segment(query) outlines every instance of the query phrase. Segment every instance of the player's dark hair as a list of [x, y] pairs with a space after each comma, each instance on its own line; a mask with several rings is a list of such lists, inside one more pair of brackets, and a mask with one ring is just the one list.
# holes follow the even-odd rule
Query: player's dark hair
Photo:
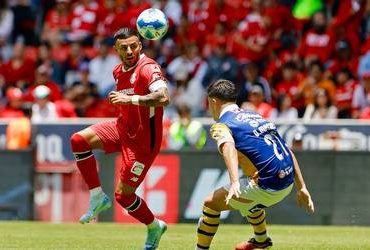
[[134, 36], [138, 37], [139, 40], [140, 38], [140, 37], [138, 33], [135, 29], [131, 29], [131, 28], [124, 27], [115, 32], [114, 36], [113, 37], [114, 45], [118, 39], [126, 39], [132, 36]]
[[223, 101], [231, 102], [235, 102], [237, 98], [238, 92], [236, 86], [233, 82], [224, 79], [220, 79], [210, 84], [207, 89], [207, 93], [209, 97], [214, 97], [219, 99]]

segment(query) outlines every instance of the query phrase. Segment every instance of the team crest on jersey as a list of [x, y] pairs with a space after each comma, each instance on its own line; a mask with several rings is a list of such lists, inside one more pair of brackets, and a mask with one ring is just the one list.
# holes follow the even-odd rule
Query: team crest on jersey
[[136, 73], [135, 72], [131, 75], [130, 81], [131, 85], [132, 83], [133, 85], [136, 80]]

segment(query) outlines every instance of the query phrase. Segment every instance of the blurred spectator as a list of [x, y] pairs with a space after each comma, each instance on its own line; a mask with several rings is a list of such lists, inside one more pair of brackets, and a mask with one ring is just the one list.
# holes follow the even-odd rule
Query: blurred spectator
[[351, 71], [347, 68], [345, 68], [341, 70], [335, 75], [336, 89], [336, 96], [335, 98], [336, 102], [336, 106], [338, 110], [338, 118], [351, 118], [351, 107], [353, 96], [354, 91], [357, 85], [356, 81], [352, 78], [352, 76]]
[[305, 121], [309, 121], [315, 119], [333, 119], [337, 118], [337, 112], [338, 112], [336, 107], [332, 105], [328, 92], [326, 89], [319, 88], [316, 91], [314, 99], [314, 103], [307, 106], [303, 118]]
[[238, 63], [231, 55], [227, 53], [226, 48], [226, 41], [219, 41], [215, 48], [214, 47], [213, 52], [207, 60], [208, 64], [208, 68], [206, 72], [205, 76], [203, 80], [203, 86], [205, 87], [209, 85], [209, 84], [217, 79], [225, 79], [235, 82], [238, 72]]
[[83, 117], [86, 113], [89, 107], [92, 106], [99, 97], [98, 91], [96, 85], [89, 81], [89, 69], [87, 64], [82, 64], [79, 69], [79, 80], [73, 83], [72, 86], [67, 89], [65, 96], [68, 100], [72, 102], [75, 107], [76, 112], [78, 116]]
[[171, 125], [169, 129], [168, 149], [176, 150], [185, 149], [195, 149], [199, 150], [203, 148], [206, 142], [207, 133], [203, 126], [201, 122], [192, 119], [191, 112], [190, 108], [185, 105], [180, 105], [176, 107], [178, 115], [178, 120], [175, 120]]
[[120, 26], [121, 27], [125, 27], [136, 28], [136, 20], [139, 15], [142, 11], [151, 7], [150, 3], [146, 0], [129, 0], [127, 4], [127, 9], [122, 12], [121, 13], [119, 18], [117, 18], [121, 21]]
[[297, 31], [293, 28], [295, 28], [295, 20], [293, 17], [292, 12], [290, 7], [281, 3], [281, 1], [271, 0], [264, 0], [263, 17], [264, 23], [267, 23], [271, 34], [271, 46], [273, 50], [280, 49], [293, 49], [294, 46], [296, 46], [297, 38]]
[[174, 105], [184, 104], [188, 105], [191, 109], [193, 115], [198, 115], [204, 109], [203, 107], [205, 92], [203, 88], [202, 84], [207, 68], [207, 63], [199, 55], [197, 46], [193, 44], [187, 47], [184, 54], [176, 58], [168, 65], [167, 70], [168, 75], [175, 83], [175, 89], [172, 94], [172, 101]]
[[19, 42], [25, 43], [27, 45], [35, 45], [37, 40], [35, 35], [36, 19], [35, 14], [32, 9], [30, 4], [30, 0], [17, 0], [17, 4], [11, 8], [14, 14], [14, 26], [12, 34], [12, 43]]
[[36, 77], [35, 78], [35, 84], [31, 85], [27, 90], [24, 96], [24, 100], [27, 101], [33, 102], [35, 99], [35, 94], [34, 90], [39, 86], [41, 85], [45, 86], [49, 89], [50, 93], [48, 95], [48, 99], [53, 102], [62, 99], [62, 94], [61, 89], [58, 84], [50, 80], [51, 69], [44, 65], [40, 65], [37, 69], [35, 73]]
[[359, 118], [362, 113], [368, 108], [370, 107], [370, 70], [367, 72], [363, 72], [361, 76], [360, 83], [361, 84], [357, 85], [354, 91], [352, 103], [352, 110], [353, 110], [352, 114], [352, 118]]
[[238, 31], [235, 35], [232, 45], [232, 55], [241, 63], [245, 63], [251, 61], [257, 63], [260, 67], [265, 64], [264, 60], [269, 53], [269, 46], [270, 33], [269, 26], [271, 23], [265, 21], [269, 21], [269, 19], [263, 19], [261, 14], [262, 10], [262, 0], [251, 0], [251, 6], [252, 10], [239, 25]]
[[312, 19], [312, 29], [308, 30], [304, 35], [300, 43], [298, 50], [299, 55], [306, 61], [305, 65], [306, 64], [313, 60], [318, 59], [323, 63], [327, 61], [331, 55], [333, 51], [335, 43], [335, 37], [332, 31], [327, 29], [327, 20], [326, 16], [324, 12], [320, 11], [320, 12], [315, 13]]
[[261, 76], [260, 77], [259, 70], [257, 64], [250, 62], [243, 67], [242, 71], [244, 78], [245, 76], [245, 81], [240, 87], [236, 103], [240, 106], [241, 104], [242, 103], [246, 101], [248, 97], [248, 93], [252, 90], [252, 87], [257, 86], [261, 87], [263, 96], [263, 101], [270, 103], [272, 102], [271, 90], [269, 84], [266, 79]]
[[54, 121], [55, 119], [59, 117], [57, 111], [56, 105], [49, 100], [50, 93], [50, 89], [47, 87], [43, 85], [39, 85], [34, 89], [33, 93], [35, 98], [35, 102], [32, 106], [32, 119], [31, 117], [32, 122]]
[[9, 87], [6, 92], [7, 102], [6, 106], [4, 108], [0, 109], [0, 118], [8, 118], [23, 117], [24, 115], [22, 109], [23, 100], [22, 99], [22, 92], [19, 88]]
[[10, 8], [8, 7], [7, 0], [0, 0], [0, 47], [1, 51], [0, 56], [6, 60], [10, 57], [10, 47], [9, 49], [10, 36], [14, 28], [14, 15]]
[[81, 43], [85, 45], [93, 45], [93, 36], [95, 35], [98, 22], [98, 17], [99, 7], [98, 3], [94, 0], [80, 0], [73, 6], [71, 14], [72, 14], [71, 21], [71, 28], [70, 32], [66, 36], [66, 40], [70, 42], [77, 42]]
[[298, 108], [302, 108], [303, 104], [298, 95], [299, 95], [298, 91], [300, 79], [301, 78], [296, 64], [292, 61], [288, 61], [282, 66], [281, 70], [282, 74], [282, 78], [281, 81], [276, 84], [275, 91], [275, 96], [284, 93], [288, 95], [291, 99], [293, 107]]
[[186, 16], [184, 15], [182, 16], [181, 16], [179, 25], [176, 27], [174, 36], [173, 38], [176, 45], [179, 51], [181, 51], [185, 50], [186, 46], [192, 42], [196, 41], [196, 39], [193, 34], [190, 30], [190, 25], [188, 20]]
[[6, 130], [6, 149], [13, 150], [24, 149], [28, 147], [32, 144], [32, 136], [33, 136], [31, 120], [32, 112], [32, 107], [29, 105], [22, 105], [22, 109], [24, 116], [17, 118], [11, 120], [8, 124]]
[[241, 106], [242, 109], [250, 110], [254, 111], [258, 113], [263, 117], [266, 118], [270, 118], [273, 108], [270, 104], [264, 101], [264, 97], [262, 88], [258, 85], [254, 85], [248, 95], [248, 101], [242, 103]]
[[115, 66], [120, 63], [119, 59], [116, 55], [109, 52], [110, 46], [106, 40], [100, 43], [99, 55], [91, 60], [89, 66], [89, 73], [90, 71], [89, 80], [97, 86], [100, 97], [106, 97], [109, 92], [115, 88], [115, 82], [113, 76], [111, 72], [114, 67]]
[[362, 56], [359, 62], [358, 73], [359, 78], [360, 78], [364, 75], [366, 75], [369, 71], [370, 73], [370, 49], [366, 54]]
[[321, 88], [326, 89], [329, 95], [330, 102], [335, 102], [335, 95], [336, 91], [335, 84], [330, 80], [324, 78], [324, 69], [322, 63], [319, 61], [312, 61], [308, 69], [308, 75], [300, 84], [299, 89], [299, 93], [304, 99], [305, 106], [309, 105], [314, 103], [314, 97], [317, 89]]
[[178, 1], [174, 0], [155, 0], [152, 6], [152, 8], [154, 8], [161, 9], [166, 15], [174, 24], [176, 26], [179, 24], [181, 16], [182, 16], [182, 7], [180, 3]]
[[362, 0], [339, 0], [338, 3], [338, 8], [331, 21], [332, 28], [336, 31], [338, 38], [348, 40], [351, 48], [353, 52], [357, 55], [359, 51], [360, 47], [360, 37], [359, 35], [360, 31], [360, 27], [365, 9], [366, 1]]
[[119, 20], [122, 9], [118, 7], [117, 1], [113, 0], [103, 0], [104, 4], [102, 8], [100, 8], [98, 18], [97, 35], [95, 38], [95, 43], [101, 44], [99, 43], [106, 39], [108, 40], [111, 45], [113, 42], [113, 36], [116, 31], [120, 28], [120, 20]]
[[176, 49], [176, 45], [173, 40], [168, 38], [164, 40], [160, 47], [160, 52], [159, 52], [156, 60], [161, 67], [162, 67], [163, 75], [166, 75], [166, 68], [169, 63], [174, 59], [175, 49]]
[[38, 50], [38, 55], [36, 61], [36, 66], [38, 67], [42, 65], [46, 67], [50, 68], [50, 79], [61, 87], [63, 88], [64, 84], [63, 74], [62, 67], [61, 63], [57, 61], [53, 58], [51, 48], [49, 44], [50, 43], [44, 42], [39, 45]]
[[82, 64], [85, 64], [89, 62], [89, 59], [85, 54], [80, 43], [75, 42], [71, 44], [68, 56], [67, 57], [63, 64], [63, 70], [65, 77], [65, 83], [66, 87], [70, 87], [72, 83], [78, 81], [79, 79], [79, 72], [78, 70]]
[[336, 44], [334, 53], [333, 58], [329, 61], [327, 65], [328, 69], [328, 76], [335, 76], [341, 69], [346, 68], [350, 69], [353, 73], [355, 76], [357, 71], [359, 60], [358, 62], [358, 57], [353, 55], [352, 50], [349, 44], [346, 40], [339, 40]]
[[282, 93], [278, 95], [276, 102], [276, 108], [275, 108], [271, 111], [270, 118], [272, 119], [276, 119], [293, 120], [298, 118], [298, 114], [297, 109], [293, 108], [291, 104], [292, 103], [289, 95], [285, 94], [286, 93]]
[[56, 4], [54, 8], [48, 11], [44, 24], [43, 29], [41, 36], [41, 40], [50, 43], [52, 47], [59, 47], [60, 44], [66, 37], [71, 28], [71, 19], [70, 8], [69, 4], [70, 0], [56, 0]]
[[225, 48], [225, 50], [227, 50], [228, 42], [227, 40], [228, 34], [226, 31], [226, 25], [223, 23], [217, 23], [215, 26], [214, 32], [210, 33], [207, 34], [205, 40], [205, 45], [204, 45], [202, 53], [205, 58], [207, 58], [212, 55], [212, 54], [216, 51], [214, 50], [222, 44]]
[[368, 107], [363, 110], [362, 111], [359, 116], [359, 119], [365, 119], [370, 120], [370, 107]]
[[11, 86], [16, 86], [22, 89], [26, 88], [33, 83], [34, 79], [35, 63], [31, 60], [25, 56], [25, 46], [21, 43], [16, 43], [13, 47], [13, 54], [11, 58], [8, 62], [4, 64], [1, 71], [5, 79], [6, 85]]

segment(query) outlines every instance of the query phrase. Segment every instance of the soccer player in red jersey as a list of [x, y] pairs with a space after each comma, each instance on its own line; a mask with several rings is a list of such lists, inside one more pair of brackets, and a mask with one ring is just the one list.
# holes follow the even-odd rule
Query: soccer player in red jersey
[[119, 106], [120, 115], [116, 120], [99, 123], [91, 126], [76, 133], [71, 136], [71, 146], [77, 162], [77, 166], [90, 190], [90, 208], [80, 219], [80, 223], [88, 223], [99, 213], [107, 209], [112, 205], [109, 198], [102, 190], [96, 167], [96, 161], [92, 149], [102, 149], [107, 153], [122, 152], [122, 166], [120, 172], [120, 179], [115, 191], [115, 198], [120, 205], [127, 210], [129, 214], [141, 222], [147, 225], [148, 231], [144, 249], [156, 249], [160, 239], [166, 228], [165, 222], [156, 219], [144, 200], [135, 194], [137, 188], [143, 180], [153, 161], [159, 152], [162, 138], [162, 127], [163, 107], [169, 103], [169, 96], [166, 81], [161, 72], [160, 66], [141, 52], [142, 48], [138, 33], [134, 30], [127, 28], [122, 28], [114, 34], [114, 48], [122, 62], [113, 69], [113, 75], [116, 82], [116, 91], [110, 92], [108, 97], [111, 104]]

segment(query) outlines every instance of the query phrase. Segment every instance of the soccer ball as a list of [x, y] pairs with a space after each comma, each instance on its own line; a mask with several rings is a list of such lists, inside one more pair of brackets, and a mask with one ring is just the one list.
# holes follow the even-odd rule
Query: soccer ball
[[153, 8], [151, 8], [143, 11], [138, 17], [136, 23], [137, 29], [141, 36], [146, 39], [151, 40], [157, 40], [163, 37], [166, 33], [168, 29], [168, 20], [166, 16], [161, 10]]

